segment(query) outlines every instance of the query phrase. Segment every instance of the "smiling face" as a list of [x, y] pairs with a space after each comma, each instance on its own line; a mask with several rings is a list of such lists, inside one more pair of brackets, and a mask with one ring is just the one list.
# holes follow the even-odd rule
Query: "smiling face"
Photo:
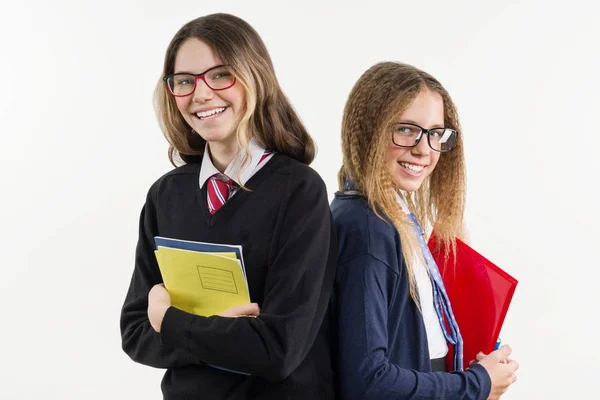
[[[232, 148], [237, 146], [236, 131], [240, 118], [244, 111], [245, 99], [245, 93], [242, 85], [238, 82], [228, 89], [216, 91], [207, 86], [204, 80], [198, 78], [195, 90], [190, 96], [175, 97], [178, 109], [185, 120], [203, 139], [210, 143], [218, 143]], [[174, 73], [185, 73], [200, 74], [223, 63], [208, 44], [196, 38], [190, 38], [181, 44], [176, 56]], [[206, 76], [207, 81], [209, 78], [210, 72]]]
[[[400, 189], [411, 192], [419, 189], [423, 182], [434, 170], [440, 157], [440, 153], [431, 149], [428, 144], [427, 137], [423, 136], [417, 146], [410, 148], [397, 147], [392, 141], [391, 131], [389, 134], [389, 139], [386, 150], [386, 164], [391, 175]], [[440, 95], [427, 89], [423, 89], [403, 113], [399, 116], [395, 122], [410, 123], [418, 125], [426, 129], [439, 128], [444, 127], [444, 104]]]

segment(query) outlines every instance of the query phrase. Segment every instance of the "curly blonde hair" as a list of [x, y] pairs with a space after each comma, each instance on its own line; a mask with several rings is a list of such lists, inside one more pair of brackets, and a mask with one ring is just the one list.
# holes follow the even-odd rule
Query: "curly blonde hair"
[[[407, 266], [411, 298], [419, 305], [414, 270], [415, 263], [423, 261], [423, 255], [407, 215], [399, 208], [396, 196], [399, 189], [386, 166], [385, 155], [390, 138], [388, 126], [408, 107], [421, 91], [427, 89], [440, 95], [444, 102], [444, 126], [460, 132], [457, 110], [449, 94], [433, 76], [410, 65], [394, 62], [383, 62], [374, 65], [362, 75], [351, 90], [344, 111], [342, 125], [342, 137], [343, 165], [339, 174], [339, 187], [343, 190], [344, 178], [348, 177], [365, 197], [373, 211], [382, 218], [382, 214], [392, 223], [400, 234], [403, 255]], [[404, 194], [410, 209], [425, 228], [434, 229], [437, 247], [444, 249], [446, 256], [455, 251], [455, 238], [464, 238], [463, 216], [465, 203], [465, 167], [462, 137], [460, 133], [455, 147], [449, 152], [441, 154], [437, 166], [417, 191]]]
[[[237, 139], [245, 150], [247, 160], [249, 140], [254, 136], [266, 148], [289, 156], [306, 164], [310, 164], [314, 158], [316, 149], [314, 142], [279, 85], [268, 50], [257, 32], [245, 21], [238, 17], [222, 12], [201, 17], [187, 23], [175, 34], [166, 51], [162, 76], [173, 74], [176, 55], [183, 42], [190, 38], [196, 38], [208, 44], [219, 57], [223, 63], [229, 65], [237, 80], [245, 89], [245, 109], [237, 126]], [[173, 165], [198, 160], [205, 150], [205, 140], [188, 125], [178, 110], [175, 100], [160, 77], [154, 95], [155, 107], [160, 126], [169, 144], [169, 159]]]

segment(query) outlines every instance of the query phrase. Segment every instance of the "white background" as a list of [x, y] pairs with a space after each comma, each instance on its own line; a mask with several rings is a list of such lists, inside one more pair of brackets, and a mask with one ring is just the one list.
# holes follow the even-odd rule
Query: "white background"
[[468, 173], [467, 221], [474, 247], [520, 280], [502, 335], [521, 364], [518, 381], [503, 398], [510, 399], [597, 399], [598, 359], [598, 334], [593, 328], [599, 299], [597, 283], [599, 223], [598, 172], [600, 88], [599, 21], [591, 7], [581, 2], [518, 1], [486, 2], [367, 1], [362, 3], [223, 1], [121, 1], [117, 2], [61, 1], [2, 2], [0, 10], [0, 131], [1, 173], [0, 396], [4, 399], [161, 399], [159, 384], [162, 371], [133, 363], [120, 349], [119, 314], [132, 271], [139, 213], [149, 186], [170, 168], [164, 140], [154, 117], [151, 100], [169, 41], [182, 24], [201, 15], [221, 11], [240, 15], [258, 30], [270, 50], [281, 83], [321, 149], [313, 167], [322, 175], [332, 196], [340, 163], [339, 135], [343, 106], [350, 89], [361, 73], [377, 61], [396, 60], [411, 63], [433, 74], [446, 86], [457, 103], [463, 124]]

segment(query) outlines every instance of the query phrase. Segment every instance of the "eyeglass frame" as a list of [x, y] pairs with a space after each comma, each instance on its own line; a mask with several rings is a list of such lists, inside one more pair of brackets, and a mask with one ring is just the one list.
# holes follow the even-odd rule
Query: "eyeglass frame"
[[[234, 75], [232, 84], [224, 88], [216, 89], [209, 85], [205, 77], [206, 74], [212, 70], [223, 67], [229, 67], [229, 65], [221, 64], [210, 68], [201, 73], [197, 74], [182, 72], [184, 73], [176, 73], [167, 75], [162, 78], [165, 83], [167, 87], [169, 92], [175, 97], [185, 97], [189, 96], [193, 94], [197, 88], [197, 83], [201, 78], [206, 85], [210, 89], [214, 91], [220, 91], [228, 89], [235, 85], [237, 79]], [[192, 90], [189, 94], [182, 95], [178, 95], [173, 92], [168, 82], [168, 78], [177, 76], [178, 75], [188, 75], [194, 77], [194, 86]]]
[[442, 153], [448, 152], [452, 150], [455, 146], [447, 150], [436, 149], [431, 145], [430, 136], [430, 132], [433, 131], [442, 129], [444, 130], [450, 130], [456, 133], [456, 140], [458, 140], [459, 132], [454, 129], [442, 127], [440, 128], [436, 128], [426, 129], [414, 123], [399, 122], [391, 124], [391, 126], [400, 125], [407, 125], [416, 127], [420, 129], [420, 132], [415, 139], [415, 143], [410, 146], [400, 145], [394, 142], [395, 131], [391, 131], [392, 138], [392, 142], [395, 146], [403, 148], [413, 148], [417, 146], [420, 142], [424, 135], [427, 135], [427, 143], [430, 148], [434, 151]]

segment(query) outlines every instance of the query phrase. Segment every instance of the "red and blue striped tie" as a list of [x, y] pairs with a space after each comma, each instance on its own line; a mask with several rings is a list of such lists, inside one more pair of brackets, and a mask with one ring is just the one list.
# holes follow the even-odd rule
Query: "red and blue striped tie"
[[219, 174], [215, 174], [209, 178], [207, 189], [207, 200], [209, 212], [213, 214], [217, 211], [226, 203], [230, 196], [231, 189], [234, 184], [233, 180], [223, 181], [218, 178]]
[[[224, 181], [218, 178], [220, 174], [215, 174], [210, 177], [207, 183], [207, 200], [209, 212], [212, 214], [216, 213], [228, 200], [236, 185], [236, 183], [231, 179]], [[272, 153], [268, 151], [265, 151], [257, 165], [261, 165], [259, 164]]]

